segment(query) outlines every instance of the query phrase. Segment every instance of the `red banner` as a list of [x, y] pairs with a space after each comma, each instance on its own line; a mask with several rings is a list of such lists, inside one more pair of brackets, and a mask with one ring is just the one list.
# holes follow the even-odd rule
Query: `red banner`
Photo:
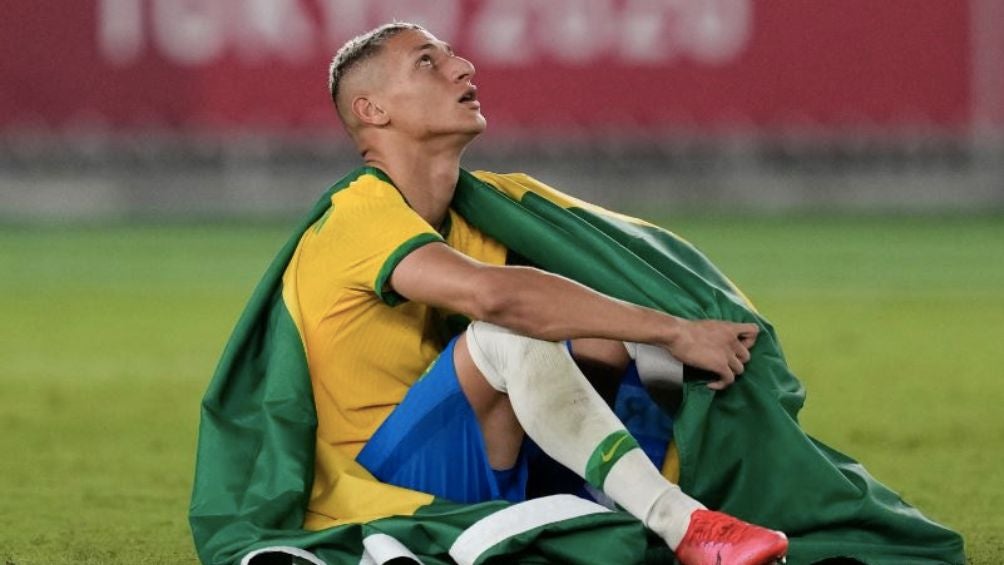
[[779, 131], [798, 130], [829, 132], [927, 127], [951, 130], [967, 129], [971, 118], [969, 4], [964, 0], [918, 3], [908, 0], [446, 0], [6, 0], [0, 32], [0, 130], [106, 128], [114, 131], [152, 128], [189, 132], [318, 130], [336, 126], [326, 89], [327, 60], [347, 38], [392, 18], [420, 22], [476, 64], [480, 99], [492, 128], [569, 132], [625, 130]]

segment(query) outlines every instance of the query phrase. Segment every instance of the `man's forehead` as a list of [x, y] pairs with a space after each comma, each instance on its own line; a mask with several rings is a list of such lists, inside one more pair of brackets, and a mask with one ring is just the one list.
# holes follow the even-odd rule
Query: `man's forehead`
[[430, 33], [424, 30], [409, 29], [397, 34], [386, 43], [387, 50], [397, 53], [404, 54], [410, 54], [428, 48], [444, 48], [448, 50], [452, 50], [448, 44], [440, 40]]
[[371, 84], [379, 76], [379, 83], [387, 78], [386, 72], [396, 72], [391, 69], [399, 69], [407, 66], [408, 62], [414, 59], [415, 55], [426, 49], [444, 48], [452, 53], [450, 46], [425, 30], [419, 29], [405, 29], [385, 40], [382, 46], [373, 57], [367, 60], [366, 64], [353, 67], [351, 74], [346, 77], [345, 90], [351, 89], [351, 85]]

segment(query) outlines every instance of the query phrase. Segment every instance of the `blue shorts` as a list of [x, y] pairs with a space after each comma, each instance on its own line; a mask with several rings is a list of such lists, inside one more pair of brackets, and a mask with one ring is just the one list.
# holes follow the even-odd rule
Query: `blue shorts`
[[395, 408], [362, 449], [356, 460], [381, 481], [427, 493], [456, 502], [470, 503], [502, 499], [518, 502], [526, 499], [526, 486], [528, 473], [526, 449], [522, 450], [513, 469], [498, 471], [489, 466], [483, 438], [476, 416], [459, 384], [453, 358], [456, 336], [424, 374], [409, 390], [402, 402]]

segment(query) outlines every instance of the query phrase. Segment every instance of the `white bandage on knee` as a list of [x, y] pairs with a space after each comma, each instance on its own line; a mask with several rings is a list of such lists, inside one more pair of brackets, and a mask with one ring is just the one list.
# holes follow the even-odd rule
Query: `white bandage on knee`
[[628, 342], [623, 342], [629, 355], [635, 362], [640, 379], [647, 387], [665, 388], [670, 387], [678, 388], [682, 387], [684, 370], [681, 362], [674, 357], [664, 348], [647, 344]]
[[493, 388], [508, 394], [514, 413], [528, 435], [550, 456], [608, 494], [612, 499], [663, 537], [674, 548], [682, 537], [692, 511], [700, 505], [663, 477], [579, 369], [564, 346], [518, 335], [508, 330], [488, 323], [475, 321], [468, 327], [466, 337], [467, 347], [475, 364]]

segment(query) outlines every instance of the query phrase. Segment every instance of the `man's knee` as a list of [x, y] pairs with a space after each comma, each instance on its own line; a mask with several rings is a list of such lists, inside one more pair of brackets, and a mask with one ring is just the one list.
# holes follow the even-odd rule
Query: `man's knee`
[[466, 340], [467, 348], [473, 362], [490, 385], [499, 392], [507, 393], [515, 380], [530, 379], [540, 371], [534, 369], [554, 362], [556, 357], [567, 356], [567, 351], [559, 344], [527, 337], [490, 323], [476, 321], [471, 323], [466, 332]]

